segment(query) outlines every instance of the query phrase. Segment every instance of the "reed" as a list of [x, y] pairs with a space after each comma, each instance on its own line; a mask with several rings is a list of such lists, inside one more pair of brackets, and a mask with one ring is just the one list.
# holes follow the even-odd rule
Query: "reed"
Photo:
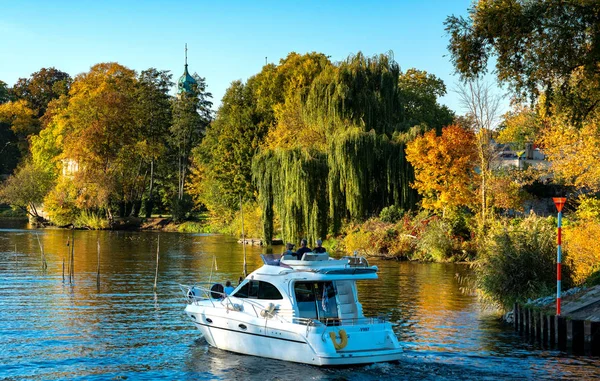
[[158, 268], [159, 264], [159, 260], [160, 242], [160, 236], [158, 236], [157, 243], [156, 262], [155, 278], [154, 283], [154, 291], [158, 290], [157, 289]]

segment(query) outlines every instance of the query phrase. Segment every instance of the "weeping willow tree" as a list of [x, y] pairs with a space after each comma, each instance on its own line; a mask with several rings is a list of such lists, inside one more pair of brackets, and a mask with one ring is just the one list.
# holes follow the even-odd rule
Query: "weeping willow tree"
[[[415, 173], [403, 154], [405, 145], [420, 129], [439, 128], [452, 120], [452, 112], [437, 103], [436, 98], [446, 92], [443, 83], [432, 75], [413, 69], [403, 74], [391, 53], [368, 57], [358, 53], [337, 64], [315, 65], [309, 76], [302, 75], [301, 85], [283, 91], [285, 101], [275, 108], [275, 127], [268, 132], [266, 140], [253, 160], [253, 178], [257, 186], [259, 202], [263, 205], [264, 238], [270, 243], [273, 233], [273, 218], [280, 217], [283, 239], [293, 241], [306, 236], [311, 242], [329, 232], [338, 233], [344, 221], [359, 221], [377, 214], [386, 206], [393, 205], [408, 209], [416, 205], [417, 193], [409, 187]], [[294, 58], [279, 66], [289, 71], [291, 63], [303, 61]]]
[[258, 198], [263, 210], [264, 234], [267, 244], [271, 243], [273, 232], [273, 221], [274, 211], [279, 216], [282, 226], [282, 239], [289, 241], [294, 241], [299, 237], [307, 237], [312, 244], [317, 238], [326, 236], [328, 226], [327, 211], [327, 183], [328, 175], [327, 158], [325, 154], [315, 150], [297, 148], [290, 150], [275, 149], [262, 151], [253, 159], [253, 176], [259, 192]]
[[333, 231], [337, 233], [341, 225], [342, 219], [347, 218], [355, 220], [361, 220], [379, 212], [384, 207], [390, 205], [397, 205], [407, 209], [414, 206], [415, 198], [414, 193], [409, 186], [413, 175], [412, 169], [405, 159], [404, 150], [404, 145], [388, 138], [385, 134], [377, 134], [372, 129], [370, 132], [352, 131], [331, 142], [328, 157], [329, 174], [328, 179], [329, 213], [331, 219]]

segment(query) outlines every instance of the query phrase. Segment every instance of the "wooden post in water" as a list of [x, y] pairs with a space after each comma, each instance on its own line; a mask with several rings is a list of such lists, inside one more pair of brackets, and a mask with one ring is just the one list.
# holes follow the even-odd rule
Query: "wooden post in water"
[[97, 284], [98, 288], [100, 284], [100, 245], [99, 238], [97, 238]]
[[43, 246], [39, 238], [39, 236], [37, 232], [36, 233], [36, 237], [40, 248], [42, 265], [42, 269], [45, 270], [47, 269], [47, 263], [45, 257]]
[[71, 285], [74, 281], [74, 248], [75, 244], [74, 239], [74, 228], [72, 228], [71, 245], [70, 249], [69, 268], [69, 282]]
[[157, 243], [156, 263], [155, 277], [154, 284], [154, 291], [158, 290], [157, 289], [157, 280], [158, 274], [159, 258], [160, 240], [160, 236], [158, 236]]
[[241, 218], [242, 226], [241, 224], [242, 230], [242, 234], [243, 254], [243, 271], [244, 279], [247, 275], [247, 271], [246, 250], [246, 245], [244, 227], [244, 222], [243, 207], [241, 195], [239, 196], [240, 200], [240, 204]]
[[17, 248], [17, 244], [15, 244], [15, 248], [14, 251], [16, 264], [17, 270], [18, 268], [18, 261]]

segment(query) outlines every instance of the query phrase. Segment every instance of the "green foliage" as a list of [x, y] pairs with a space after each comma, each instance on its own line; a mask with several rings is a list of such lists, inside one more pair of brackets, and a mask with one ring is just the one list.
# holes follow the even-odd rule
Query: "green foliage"
[[80, 215], [75, 219], [74, 226], [78, 228], [84, 228], [92, 230], [98, 230], [107, 229], [109, 226], [109, 222], [105, 217], [100, 214], [85, 210], [80, 213]]
[[404, 215], [405, 211], [401, 208], [395, 205], [391, 205], [383, 208], [380, 213], [379, 216], [382, 222], [389, 223], [394, 223], [398, 221]]
[[177, 231], [181, 233], [213, 233], [210, 225], [203, 222], [190, 221], [186, 221], [177, 226]]
[[8, 86], [4, 81], [0, 80], [0, 104], [2, 104], [9, 101], [9, 91]]
[[184, 194], [182, 198], [177, 197], [177, 196], [173, 198], [171, 202], [170, 209], [172, 216], [173, 222], [181, 222], [185, 220], [188, 216], [194, 206], [193, 201], [190, 195]]
[[454, 242], [452, 238], [452, 233], [450, 224], [441, 219], [437, 218], [430, 222], [426, 227], [418, 239], [417, 246], [417, 252], [411, 259], [432, 260], [436, 262], [443, 262], [449, 260], [453, 253], [454, 246]]
[[[525, 301], [529, 298], [536, 298], [553, 292], [556, 282], [556, 268], [555, 259], [556, 255], [555, 236], [556, 227], [552, 219], [543, 219], [535, 216], [531, 216], [512, 225], [503, 225], [499, 223], [492, 227], [484, 241], [479, 244], [479, 259], [475, 267], [478, 278], [478, 285], [486, 298], [506, 309], [510, 309], [515, 301]], [[569, 287], [570, 281], [568, 271], [563, 271], [563, 287]]]
[[506, 1], [502, 0], [480, 0], [470, 8], [468, 18], [449, 16], [445, 23], [450, 39], [449, 48], [453, 62], [458, 72], [466, 78], [473, 78], [486, 73], [489, 58], [494, 57], [496, 64], [496, 71], [499, 81], [509, 83], [517, 94], [537, 97], [541, 91], [545, 92], [545, 100], [559, 105], [575, 120], [582, 120], [599, 105], [600, 94], [598, 90], [600, 51], [597, 47], [600, 40], [599, 18], [600, 2], [572, 0], [565, 1], [527, 0]]
[[317, 238], [326, 236], [328, 223], [326, 214], [327, 206], [327, 173], [328, 169], [325, 155], [314, 150], [296, 149], [294, 150], [268, 150], [261, 153], [254, 158], [252, 171], [259, 193], [259, 202], [263, 210], [264, 234], [265, 239], [269, 244], [273, 235], [273, 226], [274, 212], [279, 217], [282, 227], [282, 237], [284, 241], [294, 242], [305, 236], [311, 245]]
[[600, 269], [598, 269], [589, 276], [584, 284], [585, 284], [586, 287], [591, 287], [595, 286], [600, 285]]

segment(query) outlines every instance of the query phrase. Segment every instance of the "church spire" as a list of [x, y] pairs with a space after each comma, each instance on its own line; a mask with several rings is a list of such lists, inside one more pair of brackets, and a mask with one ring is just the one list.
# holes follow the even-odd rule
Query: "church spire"
[[185, 45], [185, 60], [184, 71], [183, 75], [179, 78], [178, 83], [178, 93], [180, 94], [184, 92], [188, 93], [192, 90], [193, 86], [197, 84], [196, 80], [189, 74], [188, 69], [187, 55], [188, 47], [187, 49], [187, 42]]

